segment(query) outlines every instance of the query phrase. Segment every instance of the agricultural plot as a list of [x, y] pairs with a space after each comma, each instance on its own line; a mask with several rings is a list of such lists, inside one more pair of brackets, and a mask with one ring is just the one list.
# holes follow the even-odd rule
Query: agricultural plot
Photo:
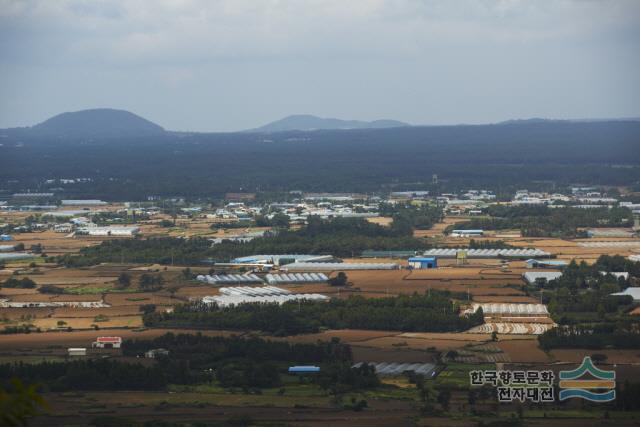
[[44, 247], [43, 252], [50, 256], [61, 255], [78, 252], [82, 248], [99, 245], [103, 241], [109, 239], [108, 237], [103, 238], [89, 237], [71, 237], [66, 233], [57, 233], [48, 229], [48, 231], [18, 234], [13, 235], [15, 244], [23, 243], [27, 249], [34, 245], [40, 244]]
[[456, 351], [455, 360], [456, 362], [477, 364], [486, 363], [507, 363], [511, 361], [509, 355], [503, 352], [503, 350], [494, 344], [481, 344], [483, 345], [470, 346]]
[[528, 363], [548, 363], [551, 361], [549, 355], [543, 351], [538, 346], [537, 339], [528, 338], [518, 335], [517, 339], [507, 340], [500, 336], [500, 339], [494, 345], [501, 349], [509, 358], [511, 362]]
[[327, 285], [311, 284], [302, 286], [306, 292], [319, 292], [331, 294], [356, 292], [367, 297], [376, 297], [388, 295], [409, 294], [416, 292], [423, 294], [433, 290], [449, 290], [453, 292], [467, 293], [471, 296], [483, 295], [488, 296], [494, 295], [501, 296], [523, 296], [524, 292], [517, 288], [523, 283], [518, 271], [505, 273], [496, 268], [468, 267], [460, 268], [447, 268], [428, 270], [418, 270], [408, 271], [404, 270], [386, 271], [347, 271], [348, 281], [354, 285], [350, 288], [337, 289]]
[[[401, 375], [407, 372], [413, 372], [416, 374], [422, 375], [428, 378], [433, 378], [436, 374], [435, 370], [436, 366], [434, 364], [426, 363], [423, 364], [419, 363], [389, 363], [383, 362], [373, 364], [376, 373], [380, 376], [388, 376]], [[358, 367], [364, 362], [359, 362], [352, 367]]]

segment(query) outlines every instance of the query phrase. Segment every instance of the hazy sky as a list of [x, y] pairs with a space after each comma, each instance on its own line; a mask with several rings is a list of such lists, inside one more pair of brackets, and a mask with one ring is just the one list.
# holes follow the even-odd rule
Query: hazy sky
[[640, 116], [640, 0], [468, 0], [291, 0], [109, 0], [101, 1], [57, 0], [25, 1], [0, 0], [0, 127], [32, 125], [58, 113], [96, 107], [127, 109], [172, 130], [224, 131], [251, 128], [290, 114], [308, 113], [326, 117], [367, 120], [389, 118], [420, 124], [484, 123], [516, 118], [599, 118]]

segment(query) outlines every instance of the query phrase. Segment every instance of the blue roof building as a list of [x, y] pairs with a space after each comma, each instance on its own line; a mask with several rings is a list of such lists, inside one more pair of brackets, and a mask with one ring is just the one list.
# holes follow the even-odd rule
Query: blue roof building
[[408, 259], [409, 267], [415, 269], [426, 269], [437, 268], [437, 259], [434, 257], [413, 257]]
[[288, 368], [288, 372], [291, 373], [316, 373], [320, 372], [320, 367], [314, 366], [292, 366]]

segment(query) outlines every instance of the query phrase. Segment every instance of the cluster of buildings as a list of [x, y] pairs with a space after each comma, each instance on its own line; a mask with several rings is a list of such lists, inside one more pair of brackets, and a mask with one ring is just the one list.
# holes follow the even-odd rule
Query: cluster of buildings
[[526, 190], [518, 190], [510, 203], [514, 205], [547, 205], [551, 207], [563, 207], [567, 206], [583, 208], [594, 208], [611, 207], [617, 204], [619, 200], [615, 198], [606, 196], [592, 187], [577, 187], [572, 189], [572, 193], [568, 195], [557, 193], [533, 192]]
[[[101, 337], [97, 337], [95, 341], [91, 343], [91, 350], [97, 352], [96, 354], [101, 354], [100, 350], [121, 350], [123, 341], [121, 336], [103, 336]], [[156, 358], [169, 355], [169, 351], [162, 348], [155, 349], [150, 349], [144, 353], [144, 358]], [[67, 348], [67, 355], [71, 357], [80, 357], [88, 355], [88, 349], [84, 347]]]

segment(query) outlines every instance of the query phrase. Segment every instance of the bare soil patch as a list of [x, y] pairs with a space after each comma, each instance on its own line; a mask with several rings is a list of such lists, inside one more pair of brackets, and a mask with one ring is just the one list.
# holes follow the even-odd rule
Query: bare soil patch
[[[550, 362], [549, 356], [538, 347], [537, 339], [524, 339], [500, 340], [494, 344], [498, 346], [503, 352], [507, 353], [513, 362], [530, 363], [543, 363]], [[504, 336], [500, 336], [501, 339]]]

